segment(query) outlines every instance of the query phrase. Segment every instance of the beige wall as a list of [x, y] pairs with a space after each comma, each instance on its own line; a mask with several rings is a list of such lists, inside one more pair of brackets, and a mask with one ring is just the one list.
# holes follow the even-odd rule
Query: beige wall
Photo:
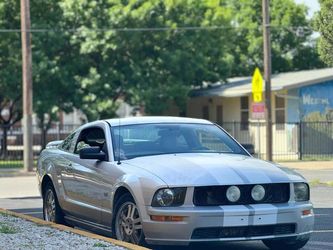
[[222, 105], [223, 109], [223, 121], [225, 122], [240, 121], [240, 98], [238, 97], [233, 98], [211, 97], [198, 97], [189, 99], [187, 107], [187, 116], [195, 118], [202, 118], [202, 108], [207, 105], [209, 108], [209, 120], [215, 122], [217, 121], [216, 112], [217, 106]]
[[[222, 125], [228, 132], [242, 143], [251, 143], [255, 145], [255, 150], [260, 158], [265, 158], [266, 144], [266, 129], [264, 120], [251, 120], [252, 113], [251, 111], [252, 95], [249, 96], [250, 122], [255, 122], [250, 125], [248, 130], [241, 130], [239, 124], [231, 122], [240, 122], [240, 97], [233, 97], [229, 98], [223, 97], [198, 97], [189, 99], [187, 109], [187, 117], [202, 118], [202, 109], [206, 104], [209, 108], [209, 120], [213, 122], [217, 122], [216, 115], [216, 109], [218, 105], [223, 105], [223, 122], [227, 123]], [[284, 129], [277, 129], [275, 125], [273, 125], [273, 151], [276, 156], [274, 160], [279, 160], [279, 153], [283, 158], [287, 154], [289, 159], [297, 158], [297, 153], [298, 147], [297, 143], [293, 142], [294, 133], [298, 131], [291, 127], [289, 127], [294, 125], [286, 125]], [[272, 119], [275, 123], [275, 92], [271, 95], [272, 105]], [[285, 99], [285, 108], [287, 109], [287, 98]], [[285, 118], [287, 118], [287, 111], [285, 109]]]
[[174, 104], [170, 106], [167, 111], [166, 111], [161, 115], [172, 116], [176, 116], [176, 117], [180, 116], [180, 111], [178, 107]]
[[[223, 109], [223, 122], [234, 122], [232, 121], [240, 122], [240, 97], [196, 97], [189, 99], [187, 106], [187, 116], [195, 118], [202, 118], [202, 109], [206, 104], [209, 108], [209, 120], [215, 122], [217, 121], [216, 114], [216, 110], [218, 105], [222, 105]], [[272, 109], [272, 121], [275, 122], [275, 92], [273, 92], [271, 97], [272, 103], [271, 101]], [[251, 105], [252, 101], [252, 95], [249, 95], [249, 103], [250, 117], [250, 121], [258, 121], [251, 119], [252, 115]], [[285, 98], [285, 108], [287, 109], [288, 100]], [[285, 117], [287, 121], [287, 110], [285, 112]]]

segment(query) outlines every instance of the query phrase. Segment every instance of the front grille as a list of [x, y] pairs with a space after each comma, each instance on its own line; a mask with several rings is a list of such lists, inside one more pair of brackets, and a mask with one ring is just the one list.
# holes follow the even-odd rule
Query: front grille
[[193, 231], [191, 239], [209, 239], [228, 238], [249, 237], [253, 237], [266, 236], [275, 235], [294, 234], [296, 229], [296, 224], [276, 224], [274, 225], [269, 225], [251, 226], [229, 227], [218, 227], [198, 228]]
[[199, 206], [208, 206], [231, 205], [238, 205], [270, 203], [284, 203], [289, 201], [290, 195], [290, 183], [275, 183], [273, 184], [259, 184], [264, 187], [266, 192], [265, 196], [262, 200], [258, 202], [254, 200], [251, 196], [251, 189], [257, 184], [245, 185], [236, 185], [240, 188], [241, 194], [240, 199], [236, 202], [231, 202], [227, 200], [226, 193], [227, 190], [230, 185], [217, 186], [213, 186], [195, 187], [194, 192], [193, 201], [194, 205]]

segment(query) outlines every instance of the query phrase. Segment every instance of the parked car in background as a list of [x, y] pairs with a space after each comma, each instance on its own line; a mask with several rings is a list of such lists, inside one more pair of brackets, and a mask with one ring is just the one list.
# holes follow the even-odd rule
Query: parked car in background
[[314, 223], [313, 207], [310, 198], [309, 186], [304, 178], [293, 171], [272, 163], [253, 158], [244, 148], [219, 126], [205, 120], [173, 117], [138, 117], [132, 118], [103, 120], [86, 124], [74, 131], [63, 141], [51, 143], [40, 155], [37, 171], [40, 189], [43, 199], [43, 212], [45, 220], [109, 232], [117, 239], [137, 244], [158, 244], [187, 245], [192, 242], [231, 241], [262, 240], [270, 249], [298, 249], [306, 244], [313, 229]]

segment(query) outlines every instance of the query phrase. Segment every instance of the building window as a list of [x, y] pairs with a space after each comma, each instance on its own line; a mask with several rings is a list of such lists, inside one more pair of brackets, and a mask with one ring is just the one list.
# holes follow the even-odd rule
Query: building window
[[241, 130], [248, 130], [249, 122], [249, 100], [248, 96], [245, 96], [240, 98], [241, 104]]
[[218, 105], [216, 108], [216, 120], [217, 124], [222, 125], [223, 121], [223, 107], [222, 105]]
[[275, 115], [276, 129], [279, 130], [283, 130], [285, 125], [285, 99], [281, 97], [275, 96]]
[[207, 106], [203, 106], [202, 109], [202, 118], [208, 120], [209, 120], [209, 107]]

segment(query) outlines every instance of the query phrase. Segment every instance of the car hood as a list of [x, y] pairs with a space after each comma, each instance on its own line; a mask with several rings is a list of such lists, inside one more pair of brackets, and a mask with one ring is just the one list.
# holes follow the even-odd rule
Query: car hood
[[247, 156], [232, 154], [220, 154], [210, 153], [194, 154], [191, 153], [187, 154], [172, 154], [138, 157], [130, 160], [126, 160], [126, 164], [132, 165], [149, 172], [155, 175], [164, 181], [169, 186], [191, 186], [214, 185], [249, 184], [258, 183], [281, 183], [301, 181], [305, 181], [303, 177], [294, 171], [272, 163]]

